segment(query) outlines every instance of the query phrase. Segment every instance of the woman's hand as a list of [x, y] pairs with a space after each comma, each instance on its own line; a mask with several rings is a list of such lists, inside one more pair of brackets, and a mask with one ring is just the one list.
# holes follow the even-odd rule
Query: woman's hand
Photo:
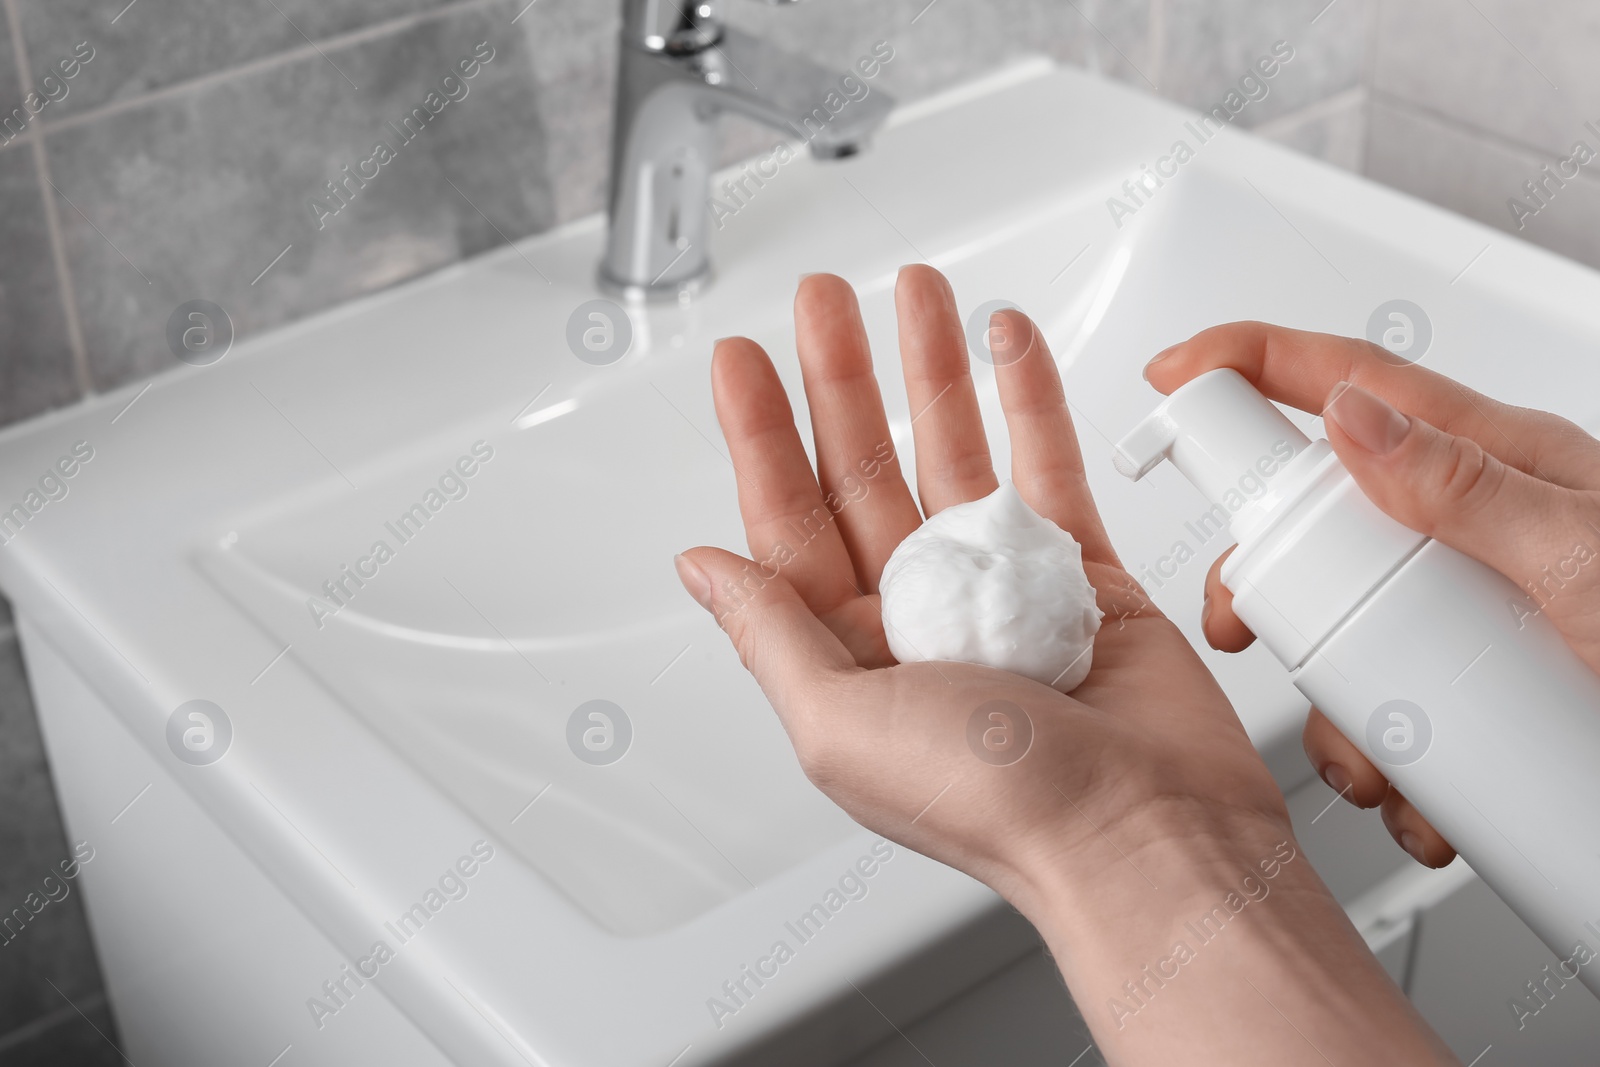
[[[1104, 1054], [1115, 1063], [1453, 1062], [1386, 975], [1296, 847], [1283, 798], [1219, 687], [1175, 626], [1158, 612], [1116, 558], [1090, 495], [1056, 365], [1034, 324], [1014, 310], [991, 321], [998, 387], [1012, 444], [1012, 481], [1031, 507], [1076, 536], [1104, 617], [1087, 679], [1070, 696], [1006, 671], [950, 662], [897, 663], [888, 652], [879, 604], [878, 582], [891, 551], [929, 515], [997, 488], [952, 291], [937, 271], [917, 265], [902, 270], [896, 292], [902, 361], [915, 442], [920, 509], [900, 474], [854, 294], [837, 276], [803, 279], [795, 306], [798, 350], [813, 429], [818, 470], [811, 468], [780, 380], [766, 354], [750, 339], [725, 339], [713, 355], [713, 391], [734, 466], [751, 559], [709, 547], [678, 556], [679, 577], [724, 628], [782, 720], [808, 778], [864, 826], [979, 878], [1001, 893], [1040, 929]], [[968, 739], [988, 727], [1010, 739], [998, 753]]]
[[[1012, 480], [1032, 508], [1075, 535], [1105, 618], [1095, 642], [1092, 673], [1070, 696], [1018, 675], [966, 663], [896, 663], [887, 649], [877, 590], [889, 554], [929, 514], [988, 494], [997, 487], [952, 291], [938, 272], [918, 265], [903, 270], [897, 288], [902, 360], [915, 440], [921, 510], [900, 474], [853, 290], [840, 278], [817, 274], [802, 281], [795, 305], [797, 341], [820, 471], [813, 473], [778, 376], [765, 353], [749, 339], [725, 339], [714, 353], [712, 389], [738, 479], [739, 499], [753, 561], [708, 547], [685, 552], [679, 565], [685, 583], [718, 618], [782, 719], [808, 777], [863, 825], [972, 874], [1010, 897], [1039, 882], [1061, 854], [1091, 865], [1123, 864], [1157, 840], [1254, 822], [1289, 834], [1282, 797], [1218, 686], [1176, 627], [1156, 610], [1117, 560], [1091, 498], [1055, 362], [1030, 320], [1005, 311], [994, 322], [996, 375], [1013, 447]], [[1032, 743], [1014, 764], [987, 763], [968, 742], [969, 721], [984, 707], [983, 721]]]
[[[1331, 446], [1368, 497], [1397, 521], [1490, 565], [1528, 592], [1527, 613], [1546, 615], [1583, 659], [1600, 673], [1600, 443], [1572, 423], [1549, 413], [1502, 404], [1427, 369], [1402, 363], [1368, 342], [1253, 323], [1236, 323], [1210, 329], [1156, 356], [1145, 370], [1149, 381], [1166, 394], [1209, 369], [1231, 366], [1269, 397], [1306, 411], [1323, 413]], [[1325, 716], [1313, 708], [1304, 732], [1305, 750], [1327, 784], [1364, 809], [1381, 805], [1383, 820], [1398, 843], [1419, 862], [1438, 868], [1456, 858], [1453, 848]], [[1220, 558], [1208, 575], [1202, 628], [1215, 648], [1239, 652], [1255, 639], [1232, 611], [1231, 595], [1219, 580]]]

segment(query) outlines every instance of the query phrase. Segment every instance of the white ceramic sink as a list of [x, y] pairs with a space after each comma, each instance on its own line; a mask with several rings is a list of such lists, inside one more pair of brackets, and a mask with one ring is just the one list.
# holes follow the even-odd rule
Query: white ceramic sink
[[[358, 491], [341, 482], [331, 496], [285, 501], [196, 558], [201, 567], [311, 673], [568, 896], [587, 917], [616, 935], [651, 934], [698, 915], [850, 835], [855, 826], [797, 774], [784, 736], [751, 680], [727, 669], [727, 655], [673, 576], [672, 546], [736, 538], [725, 465], [657, 393], [638, 384], [613, 389], [565, 417], [515, 431], [504, 417], [461, 430], [460, 456], [474, 440], [493, 440], [494, 456], [465, 485], [468, 491], [415, 532], [397, 521], [450, 466], [434, 457], [356, 478]], [[627, 714], [632, 736], [611, 738], [615, 764], [592, 765], [574, 757], [567, 738], [568, 718], [581, 703], [610, 700]], [[376, 572], [337, 613], [315, 620], [306, 599], [380, 540], [396, 550], [393, 561], [362, 566]]]
[[[712, 338], [747, 332], [772, 351], [803, 415], [788, 309], [799, 273], [832, 269], [858, 285], [906, 469], [912, 446], [895, 353], [891, 292], [897, 266], [925, 258], [949, 273], [965, 312], [992, 298], [1014, 301], [1041, 321], [1063, 366], [1093, 484], [1122, 557], [1138, 573], [1184, 542], [1199, 556], [1150, 591], [1196, 637], [1201, 577], [1225, 541], [1195, 534], [1203, 503], [1176, 475], [1127, 484], [1111, 470], [1110, 444], [1157, 399], [1138, 372], [1155, 351], [1213, 323], [1248, 317], [1360, 336], [1375, 307], [1401, 297], [1427, 310], [1435, 337], [1423, 362], [1494, 394], [1600, 425], [1600, 288], [1594, 274], [1498, 234], [1231, 131], [1214, 139], [1120, 229], [1105, 199], [1184, 134], [1185, 112], [1080, 74], [1036, 64], [901, 114], [868, 154], [841, 164], [792, 163], [716, 236], [717, 284], [694, 306], [634, 309], [634, 348], [611, 367], [580, 362], [564, 342], [568, 316], [592, 291], [602, 229], [592, 219], [243, 345], [217, 365], [166, 374], [130, 407], [135, 389], [6, 432], [0, 499], [12, 501], [76, 439], [97, 450], [65, 500], [53, 503], [0, 553], [0, 583], [17, 603], [25, 640], [55, 648], [172, 773], [162, 784], [194, 798], [334, 946], [352, 955], [473, 839], [488, 838], [509, 853], [379, 984], [437, 1046], [463, 1063], [711, 1064], [852, 993], [849, 987], [1001, 908], [982, 886], [902, 850], [799, 958], [719, 1028], [705, 1003], [827, 890], [873, 841], [804, 781], [776, 720], [715, 626], [678, 587], [670, 556], [693, 543], [745, 548], [707, 381]], [[1302, 703], [1266, 655], [1205, 652], [1285, 784], [1310, 774], [1297, 750]], [[232, 751], [209, 768], [181, 767], [166, 754], [165, 721], [179, 703], [202, 696], [225, 708], [235, 728]], [[568, 717], [597, 698], [621, 706], [633, 726], [628, 754], [608, 766], [580, 761], [568, 745]], [[388, 528], [480, 441], [494, 452], [405, 544]], [[337, 613], [317, 624], [306, 602], [381, 539], [395, 551]], [[266, 1061], [285, 1039], [317, 1047], [298, 998], [255, 1005]], [[975, 954], [927, 987], [924, 1008], [1023, 944]], [[990, 371], [976, 367], [997, 463], [1009, 461]]]

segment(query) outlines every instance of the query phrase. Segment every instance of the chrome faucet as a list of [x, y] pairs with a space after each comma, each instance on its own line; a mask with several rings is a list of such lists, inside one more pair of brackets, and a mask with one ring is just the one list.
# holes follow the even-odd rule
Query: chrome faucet
[[715, 120], [722, 111], [739, 112], [807, 142], [816, 158], [842, 158], [856, 153], [886, 117], [893, 101], [877, 89], [834, 113], [823, 102], [840, 91], [841, 75], [721, 23], [716, 0], [624, 0], [610, 173], [608, 243], [600, 274], [604, 287], [632, 298], [683, 298], [709, 281], [710, 181], [716, 162]]

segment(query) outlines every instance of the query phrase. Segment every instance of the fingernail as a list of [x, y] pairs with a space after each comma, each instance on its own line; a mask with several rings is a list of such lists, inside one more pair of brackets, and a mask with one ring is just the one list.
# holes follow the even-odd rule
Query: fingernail
[[1386, 455], [1396, 449], [1410, 430], [1410, 420], [1377, 396], [1342, 380], [1334, 387], [1323, 409], [1324, 419], [1338, 425], [1358, 446], [1377, 455]]
[[1010, 320], [1002, 317], [1002, 311], [996, 311], [991, 314], [989, 322], [989, 330], [986, 338], [991, 354], [998, 360], [1003, 355], [1008, 355], [1012, 346]]
[[1342, 766], [1335, 763], [1330, 763], [1321, 768], [1320, 775], [1329, 787], [1333, 789], [1346, 799], [1354, 801], [1351, 793], [1352, 785], [1352, 780], [1349, 774]]
[[1211, 614], [1213, 605], [1209, 596], [1204, 597], [1200, 619], [1203, 633], [1208, 625], [1209, 618]]
[[680, 580], [684, 587], [705, 610], [712, 611], [712, 589], [709, 577], [704, 570], [682, 554], [677, 554], [673, 560]]
[[1037, 335], [1038, 327], [1019, 308], [1009, 307], [1000, 309], [991, 314], [987, 338], [996, 366], [1013, 364], [1031, 354]]
[[1166, 359], [1181, 346], [1175, 345], [1162, 351], [1148, 361], [1143, 370], [1143, 376], [1148, 382], [1150, 369], [1160, 362]]
[[1409, 831], [1404, 831], [1400, 836], [1399, 842], [1402, 848], [1418, 863], [1426, 865], [1422, 841], [1416, 833]]

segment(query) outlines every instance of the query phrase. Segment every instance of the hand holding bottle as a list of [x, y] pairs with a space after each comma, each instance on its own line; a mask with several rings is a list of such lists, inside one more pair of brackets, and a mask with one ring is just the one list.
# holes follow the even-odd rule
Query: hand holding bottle
[[[1588, 666], [1600, 673], [1600, 443], [1564, 418], [1495, 401], [1423, 367], [1397, 364], [1379, 348], [1361, 340], [1297, 331], [1260, 323], [1236, 323], [1209, 329], [1155, 357], [1145, 375], [1164, 394], [1209, 370], [1231, 366], [1273, 400], [1324, 415], [1331, 446], [1367, 496], [1392, 518], [1494, 568], [1529, 593], [1525, 611], [1545, 615]], [[1418, 861], [1437, 868], [1454, 860], [1454, 848], [1319, 711], [1312, 710], [1303, 736], [1308, 755], [1327, 783], [1362, 808], [1379, 807], [1392, 836]], [[1220, 558], [1208, 574], [1202, 620], [1208, 642], [1221, 650], [1240, 651], [1255, 639], [1232, 611], [1232, 595], [1219, 579]]]

